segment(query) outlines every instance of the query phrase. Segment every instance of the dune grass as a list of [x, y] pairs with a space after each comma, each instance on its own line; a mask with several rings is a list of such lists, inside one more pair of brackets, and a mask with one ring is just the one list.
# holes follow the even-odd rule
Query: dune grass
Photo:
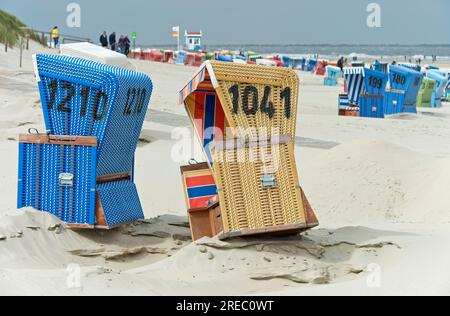
[[0, 43], [7, 43], [9, 47], [13, 47], [17, 45], [21, 37], [25, 37], [27, 36], [34, 40], [39, 41], [39, 38], [30, 30], [26, 29], [26, 25], [13, 15], [1, 9], [0, 10]]

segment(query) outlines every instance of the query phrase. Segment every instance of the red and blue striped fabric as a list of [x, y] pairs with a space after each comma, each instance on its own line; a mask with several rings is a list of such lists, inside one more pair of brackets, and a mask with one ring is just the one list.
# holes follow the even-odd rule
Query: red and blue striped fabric
[[[194, 77], [179, 93], [179, 104], [182, 104], [189, 95], [197, 89], [199, 85], [203, 82], [208, 74], [207, 73], [207, 68], [203, 67]], [[208, 77], [208, 78], [210, 82], [209, 75]]]
[[217, 196], [217, 188], [214, 179], [212, 175], [194, 175], [192, 176], [187, 176], [185, 179], [188, 201], [190, 209], [204, 208], [210, 205], [210, 201], [214, 200]]
[[214, 87], [217, 82], [215, 84], [215, 78], [213, 73], [209, 72], [213, 70], [206, 64], [194, 77], [189, 84], [184, 87], [180, 92], [180, 104], [184, 102], [188, 112], [193, 122], [197, 136], [203, 146], [205, 154], [211, 166], [213, 162], [210, 147], [214, 141], [222, 141], [224, 138], [225, 129], [228, 125], [226, 121], [224, 110]]
[[211, 144], [215, 141], [219, 141], [223, 140], [223, 136], [225, 125], [225, 115], [219, 99], [215, 93], [202, 90], [197, 90], [195, 93], [195, 102], [193, 111], [194, 115], [194, 124], [199, 138], [200, 138], [209, 162], [212, 163], [212, 160], [210, 148]]

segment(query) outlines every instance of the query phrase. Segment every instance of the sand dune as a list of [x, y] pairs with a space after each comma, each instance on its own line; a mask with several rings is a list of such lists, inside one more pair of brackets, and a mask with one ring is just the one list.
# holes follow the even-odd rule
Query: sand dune
[[376, 141], [358, 141], [338, 146], [317, 157], [314, 161], [303, 165], [303, 172], [305, 188], [310, 195], [311, 202], [325, 223], [351, 224], [392, 222], [421, 223], [450, 223], [450, 199], [446, 191], [450, 184], [450, 180], [448, 176], [450, 169], [450, 160], [435, 158], [384, 142]]

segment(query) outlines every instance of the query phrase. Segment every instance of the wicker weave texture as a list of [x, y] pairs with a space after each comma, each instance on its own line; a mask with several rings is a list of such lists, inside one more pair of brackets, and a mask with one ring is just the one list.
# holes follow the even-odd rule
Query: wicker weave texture
[[[19, 143], [19, 170], [18, 193], [18, 208], [30, 207], [53, 214], [65, 222], [69, 223], [95, 225], [95, 187], [96, 147], [90, 146], [78, 146], [29, 143]], [[59, 177], [65, 173], [73, 175], [73, 185], [61, 185]]]
[[[297, 172], [292, 143], [274, 144], [264, 143], [253, 146], [247, 145], [241, 148], [231, 146], [213, 147], [214, 165], [224, 224], [224, 232], [247, 230], [294, 224], [304, 224], [306, 219]], [[272, 175], [275, 179], [275, 186], [271, 188], [264, 187], [261, 180], [264, 175]]]
[[[286, 135], [295, 137], [297, 114], [299, 79], [295, 72], [289, 69], [254, 65], [237, 65], [214, 61], [210, 62], [219, 85], [216, 91], [220, 99], [230, 126], [240, 129], [233, 135], [227, 135], [227, 137], [245, 137], [252, 138], [261, 136], [261, 129], [268, 137], [273, 134]], [[257, 90], [257, 100], [253, 99]], [[245, 136], [239, 133], [245, 130]], [[246, 114], [245, 108], [249, 110]]]

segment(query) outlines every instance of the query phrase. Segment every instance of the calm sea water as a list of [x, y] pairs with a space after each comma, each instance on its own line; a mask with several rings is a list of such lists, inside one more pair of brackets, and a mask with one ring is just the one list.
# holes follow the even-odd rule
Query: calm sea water
[[[424, 56], [430, 57], [434, 55], [444, 58], [450, 59], [450, 44], [446, 45], [359, 45], [252, 45], [205, 45], [205, 49], [209, 51], [225, 50], [252, 51], [262, 54], [278, 54], [301, 55], [307, 55], [318, 54], [321, 56], [337, 56], [355, 54], [362, 56], [381, 58], [381, 56], [385, 57]], [[147, 45], [146, 48], [153, 48], [176, 49], [176, 46], [152, 45]]]

